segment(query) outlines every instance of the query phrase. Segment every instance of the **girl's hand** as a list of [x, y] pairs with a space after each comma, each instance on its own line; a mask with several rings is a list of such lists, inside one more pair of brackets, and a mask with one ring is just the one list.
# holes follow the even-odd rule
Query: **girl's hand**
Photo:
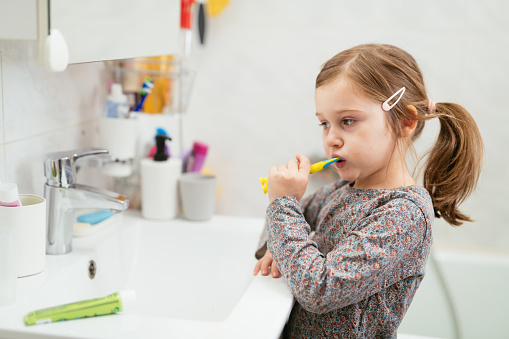
[[258, 262], [255, 266], [254, 273], [255, 277], [261, 269], [261, 272], [262, 276], [266, 276], [270, 273], [268, 272], [270, 271], [273, 278], [279, 278], [281, 275], [279, 270], [273, 261], [272, 255], [271, 254], [269, 250], [267, 249], [265, 254]]
[[305, 155], [298, 155], [295, 160], [291, 160], [286, 165], [282, 165], [277, 168], [272, 166], [269, 171], [269, 178], [267, 186], [269, 198], [270, 202], [279, 197], [284, 196], [294, 196], [300, 201], [306, 190], [310, 173], [310, 161]]

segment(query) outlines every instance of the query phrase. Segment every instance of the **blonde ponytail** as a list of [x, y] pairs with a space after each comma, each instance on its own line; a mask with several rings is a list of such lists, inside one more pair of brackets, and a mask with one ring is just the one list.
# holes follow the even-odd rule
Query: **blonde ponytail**
[[459, 105], [451, 103], [437, 103], [435, 116], [440, 119], [440, 130], [437, 141], [430, 151], [424, 171], [423, 184], [431, 196], [436, 217], [442, 218], [450, 224], [458, 227], [465, 221], [473, 221], [469, 217], [458, 210], [458, 206], [467, 198], [474, 189], [480, 176], [483, 154], [483, 145], [480, 133], [474, 120], [467, 110]]

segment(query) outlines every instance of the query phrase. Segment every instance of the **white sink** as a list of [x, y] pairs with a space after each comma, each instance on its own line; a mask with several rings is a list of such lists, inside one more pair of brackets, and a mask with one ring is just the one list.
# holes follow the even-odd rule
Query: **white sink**
[[[179, 219], [166, 222], [155, 222], [142, 219], [138, 213], [129, 211], [115, 216], [115, 222], [105, 229], [90, 236], [73, 239], [73, 251], [67, 255], [46, 256], [46, 269], [38, 275], [18, 279], [16, 304], [9, 306], [0, 307], [0, 337], [19, 338], [56, 337], [85, 338], [221, 338], [278, 338], [293, 304], [293, 297], [284, 280], [252, 275], [255, 263], [254, 254], [263, 225], [263, 219], [214, 216], [209, 222], [190, 222]], [[86, 299], [101, 297], [121, 290], [135, 289], [139, 307], [134, 311], [99, 317], [27, 327], [23, 323], [23, 316], [30, 311]], [[88, 270], [90, 259], [96, 263], [96, 275], [94, 279], [89, 279]]]

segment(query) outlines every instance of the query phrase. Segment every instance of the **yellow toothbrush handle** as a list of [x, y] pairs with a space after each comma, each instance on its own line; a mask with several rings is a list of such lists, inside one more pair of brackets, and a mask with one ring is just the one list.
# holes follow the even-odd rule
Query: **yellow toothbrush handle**
[[311, 164], [310, 170], [310, 174], [312, 174], [322, 170], [324, 165], [324, 161], [316, 163], [312, 165]]
[[[331, 159], [325, 160], [311, 165], [310, 170], [310, 174], [312, 174], [322, 170], [330, 164], [339, 160], [341, 159], [337, 158], [333, 158]], [[267, 188], [268, 178], [266, 177], [260, 177], [260, 183], [261, 183], [264, 194], [268, 193], [267, 192]]]
[[337, 158], [331, 158], [333, 159], [328, 159], [311, 165], [310, 170], [310, 174], [312, 174], [318, 172], [322, 170], [326, 167], [332, 163], [337, 161], [341, 159]]
[[265, 195], [267, 193], [267, 189], [268, 177], [260, 177], [260, 182], [262, 186], [262, 189]]

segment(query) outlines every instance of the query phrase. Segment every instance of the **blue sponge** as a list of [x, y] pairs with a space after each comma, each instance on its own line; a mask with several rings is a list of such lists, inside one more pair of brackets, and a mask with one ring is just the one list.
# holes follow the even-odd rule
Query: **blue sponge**
[[83, 223], [87, 223], [91, 225], [95, 225], [109, 218], [114, 215], [110, 210], [100, 210], [95, 212], [78, 216], [76, 221]]

